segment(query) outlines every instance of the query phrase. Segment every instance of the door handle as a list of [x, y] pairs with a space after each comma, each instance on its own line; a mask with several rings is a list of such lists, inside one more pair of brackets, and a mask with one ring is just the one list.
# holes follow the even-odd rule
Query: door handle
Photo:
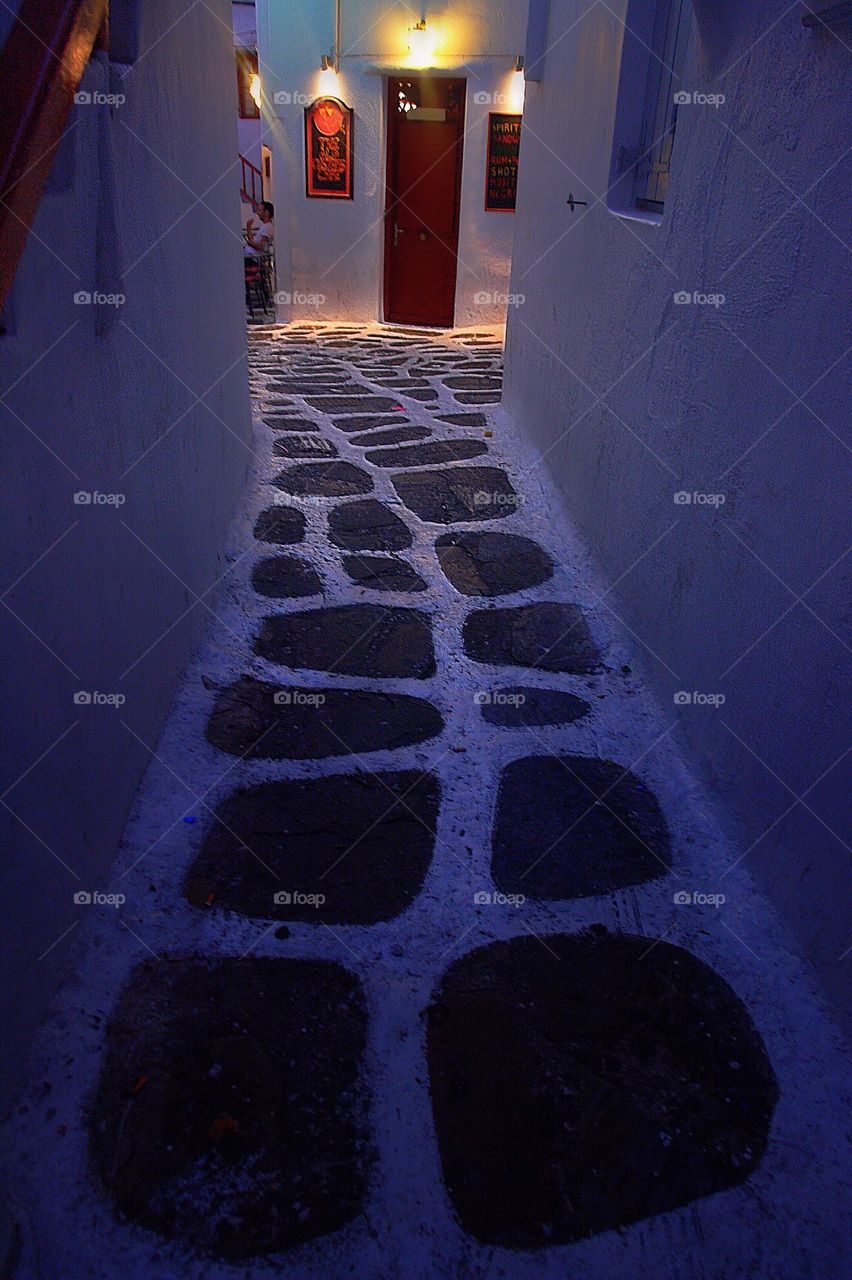
[[399, 236], [405, 232], [405, 228], [399, 226], [398, 223], [394, 223], [393, 242], [393, 247], [396, 248], [399, 246]]

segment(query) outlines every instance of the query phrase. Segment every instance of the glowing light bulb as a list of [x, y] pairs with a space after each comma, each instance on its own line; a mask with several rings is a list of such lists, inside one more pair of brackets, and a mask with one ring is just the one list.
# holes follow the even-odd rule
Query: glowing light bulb
[[262, 104], [262, 99], [261, 80], [259, 74], [255, 73], [251, 78], [249, 88], [249, 93], [259, 110]]
[[514, 112], [520, 113], [523, 111], [525, 99], [525, 78], [523, 70], [517, 70], [512, 74], [509, 92], [509, 101], [511, 108]]
[[424, 19], [408, 31], [409, 55], [409, 63], [414, 68], [427, 68], [432, 65], [435, 53], [437, 35], [434, 29], [429, 27]]

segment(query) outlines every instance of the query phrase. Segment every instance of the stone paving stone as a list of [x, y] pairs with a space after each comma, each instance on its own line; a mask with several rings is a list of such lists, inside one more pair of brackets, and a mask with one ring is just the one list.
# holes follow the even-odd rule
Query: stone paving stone
[[478, 662], [500, 665], [518, 665], [533, 669], [574, 674], [588, 674], [598, 669], [600, 656], [591, 638], [583, 612], [574, 604], [542, 603], [511, 608], [474, 611], [468, 615], [463, 630], [465, 652]]
[[234, 793], [224, 801], [185, 882], [187, 899], [197, 906], [209, 905], [247, 916], [330, 924], [372, 924], [393, 918], [410, 905], [420, 890], [431, 860], [439, 801], [439, 783], [435, 776], [412, 771], [335, 775], [320, 779], [265, 783]]
[[310, 419], [277, 414], [263, 413], [263, 421], [274, 430], [278, 431], [289, 432], [297, 431], [301, 433], [308, 432], [319, 432], [321, 426], [317, 421]]
[[287, 555], [277, 555], [262, 560], [254, 566], [251, 579], [254, 590], [264, 596], [274, 598], [293, 598], [322, 594], [322, 584], [319, 576], [309, 563], [300, 557]]
[[290, 545], [300, 543], [305, 539], [306, 518], [300, 510], [285, 506], [272, 506], [260, 512], [253, 531], [256, 539], [281, 545]]
[[485, 415], [481, 413], [472, 412], [470, 413], [448, 414], [436, 415], [438, 420], [444, 422], [463, 427], [478, 428], [485, 428], [487, 425], [487, 419]]
[[450, 966], [428, 1011], [428, 1060], [435, 1125], [446, 1187], [463, 1229], [484, 1244], [532, 1250], [575, 1241], [661, 1214], [745, 1182], [765, 1153], [778, 1087], [765, 1048], [743, 1004], [726, 982], [702, 962], [677, 946], [643, 937], [550, 934], [541, 940], [524, 936], [475, 950]]
[[299, 435], [281, 437], [273, 443], [273, 456], [294, 459], [323, 456], [330, 457], [338, 457], [338, 450], [332, 443], [320, 435], [306, 437]]
[[427, 583], [407, 562], [394, 556], [377, 556], [352, 555], [343, 557], [343, 566], [345, 571], [354, 582], [363, 587], [383, 591], [419, 592], [427, 589]]
[[289, 667], [359, 676], [430, 678], [436, 671], [429, 616], [413, 609], [369, 604], [356, 604], [266, 617], [254, 649], [260, 656]]
[[294, 760], [317, 759], [382, 750], [394, 750], [431, 739], [443, 731], [442, 715], [427, 701], [409, 695], [361, 690], [286, 687], [245, 676], [218, 694], [206, 731], [207, 740], [219, 749], [246, 759]]
[[497, 404], [501, 402], [501, 394], [497, 393], [489, 394], [490, 393], [467, 392], [460, 391], [454, 393], [455, 400], [462, 404], [477, 405]]
[[493, 840], [493, 879], [500, 890], [539, 899], [577, 898], [607, 893], [665, 875], [672, 865], [668, 829], [655, 796], [638, 777], [613, 761], [575, 755], [562, 757], [534, 756], [512, 762], [504, 769], [500, 784]]
[[389, 445], [422, 439], [430, 436], [432, 432], [429, 428], [411, 425], [394, 428], [383, 431], [362, 433], [351, 438], [351, 443], [359, 447], [368, 447]]
[[372, 498], [335, 507], [329, 514], [330, 539], [336, 546], [349, 550], [381, 550], [390, 551], [406, 549], [412, 545], [413, 539], [411, 532], [403, 520], [382, 503]]
[[484, 467], [455, 467], [442, 471], [423, 471], [414, 475], [402, 473], [390, 477], [402, 503], [425, 521], [444, 524], [498, 519], [515, 514], [520, 501], [505, 472], [499, 469]]
[[309, 397], [330, 396], [364, 393], [366, 389], [360, 384], [351, 382], [336, 384], [326, 377], [311, 384], [301, 383], [290, 385], [284, 385], [279, 383], [271, 384], [268, 391], [274, 392], [279, 390], [291, 394], [297, 394], [311, 403]]
[[450, 389], [457, 390], [487, 390], [500, 389], [502, 379], [498, 376], [478, 374], [465, 374], [442, 379], [443, 385]]
[[568, 724], [590, 713], [591, 707], [589, 703], [568, 692], [524, 686], [515, 686], [480, 695], [480, 702], [483, 718], [490, 724], [501, 727], [531, 727]]
[[382, 426], [396, 426], [407, 423], [409, 421], [406, 417], [375, 415], [368, 415], [332, 420], [332, 425], [345, 433], [359, 432]]
[[332, 414], [352, 414], [369, 413], [382, 414], [399, 407], [397, 399], [368, 394], [358, 396], [306, 396], [307, 403], [312, 407], [322, 412]]
[[373, 482], [368, 474], [351, 463], [343, 461], [328, 462], [298, 465], [276, 476], [272, 483], [280, 489], [290, 494], [302, 496], [339, 497], [370, 492], [373, 488]]
[[432, 388], [416, 388], [400, 392], [400, 394], [410, 399], [414, 399], [421, 402], [426, 402], [438, 399], [438, 392]]
[[444, 574], [458, 591], [465, 595], [492, 596], [514, 592], [539, 585], [553, 576], [553, 563], [550, 557], [536, 542], [521, 536], [496, 532], [455, 532], [440, 536], [435, 543], [440, 566]]
[[90, 1122], [90, 1149], [93, 1163], [120, 1216], [200, 1254], [235, 1262], [273, 1253], [339, 1229], [362, 1211], [372, 1160], [363, 1064], [367, 1015], [359, 980], [340, 965], [323, 960], [250, 958], [209, 960], [174, 958], [146, 961], [132, 973], [107, 1028], [105, 1057]]
[[470, 440], [441, 440], [422, 445], [415, 445], [400, 448], [372, 450], [365, 455], [366, 460], [374, 465], [382, 468], [403, 467], [417, 467], [471, 459], [487, 452], [487, 445], [482, 442]]

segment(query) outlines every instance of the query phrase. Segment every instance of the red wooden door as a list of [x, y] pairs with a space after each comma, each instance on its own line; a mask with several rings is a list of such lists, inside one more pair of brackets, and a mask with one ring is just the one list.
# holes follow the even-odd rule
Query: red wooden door
[[385, 234], [384, 313], [388, 321], [451, 328], [454, 319], [466, 80], [426, 77], [388, 80], [388, 153]]

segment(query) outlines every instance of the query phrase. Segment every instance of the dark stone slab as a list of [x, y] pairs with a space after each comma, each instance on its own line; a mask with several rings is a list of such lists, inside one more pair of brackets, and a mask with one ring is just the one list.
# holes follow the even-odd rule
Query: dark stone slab
[[520, 500], [504, 471], [495, 468], [479, 467], [456, 467], [442, 471], [419, 472], [415, 475], [398, 474], [390, 477], [402, 502], [425, 521], [445, 524], [489, 520], [510, 516], [516, 512]]
[[130, 976], [107, 1027], [105, 1056], [90, 1121], [90, 1151], [93, 1164], [119, 1216], [201, 1255], [237, 1262], [274, 1253], [339, 1229], [362, 1211], [372, 1157], [363, 1067], [367, 1014], [359, 980], [336, 963], [314, 960], [160, 958], [142, 963]]
[[[433, 775], [411, 772], [335, 775], [316, 780], [272, 782], [235, 792], [222, 805], [185, 882], [185, 895], [196, 906], [213, 905], [245, 916], [322, 923], [372, 924], [393, 918], [410, 905], [421, 888], [432, 855], [439, 800], [439, 782]], [[320, 894], [325, 901], [304, 901]]]
[[484, 414], [475, 412], [467, 413], [436, 415], [438, 420], [444, 422], [463, 427], [476, 428], [485, 428], [487, 425], [487, 419]]
[[273, 482], [279, 489], [294, 495], [304, 496], [337, 497], [365, 493], [373, 490], [373, 481], [367, 473], [349, 462], [340, 461], [299, 465], [276, 476]]
[[413, 609], [366, 604], [358, 604], [266, 617], [254, 649], [260, 656], [290, 667], [361, 676], [427, 678], [436, 673], [429, 616]]
[[402, 519], [377, 500], [368, 499], [342, 505], [334, 508], [329, 515], [330, 540], [337, 546], [349, 550], [402, 550], [411, 546], [413, 541], [412, 535], [408, 527]]
[[251, 579], [254, 590], [264, 596], [274, 598], [291, 598], [315, 595], [323, 591], [320, 577], [308, 562], [296, 556], [279, 555], [267, 558], [257, 563], [253, 570]]
[[273, 452], [275, 456], [291, 459], [311, 457], [338, 457], [338, 450], [332, 443], [320, 435], [306, 436], [297, 435], [284, 437], [276, 440], [273, 446]]
[[454, 397], [460, 404], [479, 405], [496, 404], [501, 402], [501, 393], [490, 393], [468, 392], [460, 391], [454, 393]]
[[494, 832], [492, 873], [496, 885], [503, 891], [544, 899], [578, 898], [607, 893], [657, 878], [669, 872], [671, 864], [669, 833], [656, 798], [638, 777], [612, 761], [582, 756], [548, 757], [541, 756], [515, 760], [504, 769], [500, 785]]
[[427, 589], [427, 583], [407, 562], [394, 556], [376, 556], [350, 555], [343, 558], [344, 570], [354, 582], [363, 587], [381, 591], [419, 592]]
[[454, 390], [489, 390], [499, 389], [502, 381], [500, 377], [486, 374], [462, 374], [443, 379], [443, 385]]
[[399, 407], [396, 399], [369, 394], [357, 396], [307, 396], [307, 403], [312, 407], [322, 412], [333, 414], [354, 414], [369, 413], [382, 414]]
[[302, 542], [305, 535], [306, 519], [303, 513], [297, 509], [284, 506], [272, 506], [260, 512], [254, 528], [254, 537], [260, 540], [281, 545], [290, 545]]
[[483, 717], [488, 723], [501, 727], [529, 727], [568, 724], [586, 715], [592, 710], [590, 704], [573, 694], [561, 691], [522, 686], [516, 686], [475, 695], [481, 707]]
[[[303, 383], [298, 391], [296, 387], [280, 387], [281, 390], [288, 391], [292, 394], [299, 394], [311, 404], [311, 400], [307, 397], [313, 397], [355, 394], [365, 393], [366, 388], [359, 384], [349, 383], [336, 386], [324, 380], [308, 388]], [[271, 391], [277, 390], [277, 384], [270, 386]]]
[[310, 419], [277, 414], [263, 413], [263, 421], [274, 430], [288, 432], [316, 432], [320, 431], [320, 425], [317, 421]]
[[332, 425], [338, 429], [349, 434], [356, 432], [365, 431], [382, 426], [397, 426], [410, 421], [404, 417], [376, 415], [369, 415], [340, 419], [332, 419]]
[[478, 662], [500, 665], [517, 665], [533, 669], [576, 674], [586, 674], [598, 669], [599, 653], [591, 638], [582, 609], [572, 604], [542, 603], [511, 608], [474, 611], [466, 619], [463, 630], [465, 652]]
[[416, 400], [420, 402], [426, 402], [438, 399], [438, 392], [434, 389], [430, 387], [428, 388], [414, 388], [400, 392], [400, 394], [410, 399]]
[[378, 376], [373, 379], [377, 384], [390, 389], [397, 389], [410, 390], [413, 388], [428, 388], [430, 385], [426, 379], [422, 378], [416, 378], [414, 374], [410, 374], [407, 378], [398, 376], [390, 378], [383, 376]]
[[451, 532], [436, 539], [436, 549], [441, 569], [455, 588], [464, 595], [495, 596], [530, 588], [546, 581], [553, 576], [553, 561], [537, 543], [525, 537], [497, 532], [476, 532]]
[[779, 1087], [762, 1042], [743, 1004], [724, 980], [693, 955], [666, 942], [631, 936], [549, 935], [540, 940], [524, 936], [472, 951], [450, 967], [428, 1011], [428, 1064], [436, 1131], [446, 1187], [462, 1227], [483, 1244], [531, 1250], [572, 1242], [668, 1212], [743, 1183], [759, 1165], [765, 1151]]
[[372, 450], [365, 455], [367, 461], [382, 468], [403, 467], [415, 467], [467, 460], [487, 452], [487, 445], [482, 442], [471, 440], [444, 440], [401, 448]]
[[352, 437], [351, 443], [359, 447], [368, 447], [398, 444], [406, 441], [423, 439], [431, 435], [430, 428], [412, 425], [393, 428], [383, 431], [363, 433]]
[[383, 750], [394, 750], [436, 737], [444, 728], [440, 714], [428, 701], [408, 695], [359, 690], [284, 687], [245, 676], [218, 694], [206, 731], [207, 740], [221, 750], [246, 759], [318, 759]]

